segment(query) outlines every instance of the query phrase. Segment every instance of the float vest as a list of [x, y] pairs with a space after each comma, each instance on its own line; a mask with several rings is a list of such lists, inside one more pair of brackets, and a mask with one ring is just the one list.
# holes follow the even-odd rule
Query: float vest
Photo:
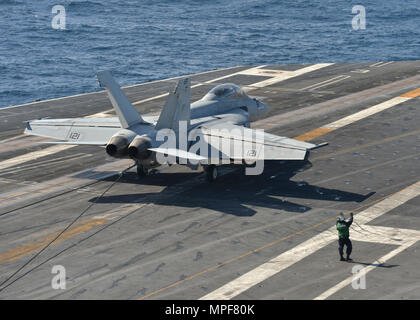
[[337, 226], [338, 234], [339, 238], [349, 238], [349, 227], [347, 222], [343, 221], [337, 221], [336, 228]]

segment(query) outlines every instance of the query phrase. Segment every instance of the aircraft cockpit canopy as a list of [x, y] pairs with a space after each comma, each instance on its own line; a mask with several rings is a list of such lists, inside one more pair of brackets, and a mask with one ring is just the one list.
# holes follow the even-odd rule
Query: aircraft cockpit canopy
[[233, 98], [240, 99], [244, 99], [249, 98], [245, 92], [238, 86], [234, 84], [229, 83], [227, 84], [222, 84], [215, 87], [208, 92], [203, 98], [205, 100], [210, 100], [226, 98], [235, 99]]

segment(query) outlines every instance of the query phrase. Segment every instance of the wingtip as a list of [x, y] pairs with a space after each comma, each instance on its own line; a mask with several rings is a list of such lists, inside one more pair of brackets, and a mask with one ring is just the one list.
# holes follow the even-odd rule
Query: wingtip
[[97, 80], [99, 84], [100, 87], [105, 87], [106, 85], [106, 83], [105, 83], [107, 79], [112, 78], [112, 76], [110, 70], [100, 70], [102, 71], [98, 71], [96, 75], [97, 76]]
[[179, 80], [176, 87], [175, 92], [179, 91], [179, 88], [183, 87], [187, 89], [190, 88], [191, 84], [190, 78], [188, 77], [184, 78], [183, 78]]
[[322, 142], [324, 143], [317, 144], [313, 147], [308, 150], [314, 150], [328, 145], [330, 143], [326, 142]]

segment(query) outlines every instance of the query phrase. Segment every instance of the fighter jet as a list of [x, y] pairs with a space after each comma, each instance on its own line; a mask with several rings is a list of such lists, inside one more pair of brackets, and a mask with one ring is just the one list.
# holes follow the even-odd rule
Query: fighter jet
[[183, 164], [195, 169], [202, 165], [208, 181], [214, 181], [218, 176], [218, 166], [223, 165], [243, 165], [248, 167], [265, 160], [303, 160], [308, 158], [310, 151], [327, 143], [317, 145], [250, 129], [250, 123], [265, 114], [269, 109], [267, 105], [256, 99], [250, 97], [237, 85], [229, 83], [219, 85], [210, 90], [203, 98], [190, 104], [190, 78], [180, 79], [174, 91], [169, 92], [166, 103], [159, 116], [140, 116], [109, 71], [101, 71], [96, 74], [100, 86], [105, 88], [117, 116], [112, 118], [82, 118], [52, 119], [46, 118], [27, 121], [25, 133], [56, 139], [48, 143], [103, 146], [109, 156], [116, 158], [128, 158], [135, 161], [138, 176], [145, 176], [153, 169], [166, 163], [170, 165], [174, 163]]

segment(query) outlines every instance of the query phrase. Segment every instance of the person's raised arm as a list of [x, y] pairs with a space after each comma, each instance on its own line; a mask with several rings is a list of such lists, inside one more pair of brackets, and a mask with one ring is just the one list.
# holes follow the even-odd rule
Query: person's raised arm
[[350, 216], [350, 218], [348, 222], [348, 226], [350, 226], [353, 222], [353, 214], [351, 211]]

